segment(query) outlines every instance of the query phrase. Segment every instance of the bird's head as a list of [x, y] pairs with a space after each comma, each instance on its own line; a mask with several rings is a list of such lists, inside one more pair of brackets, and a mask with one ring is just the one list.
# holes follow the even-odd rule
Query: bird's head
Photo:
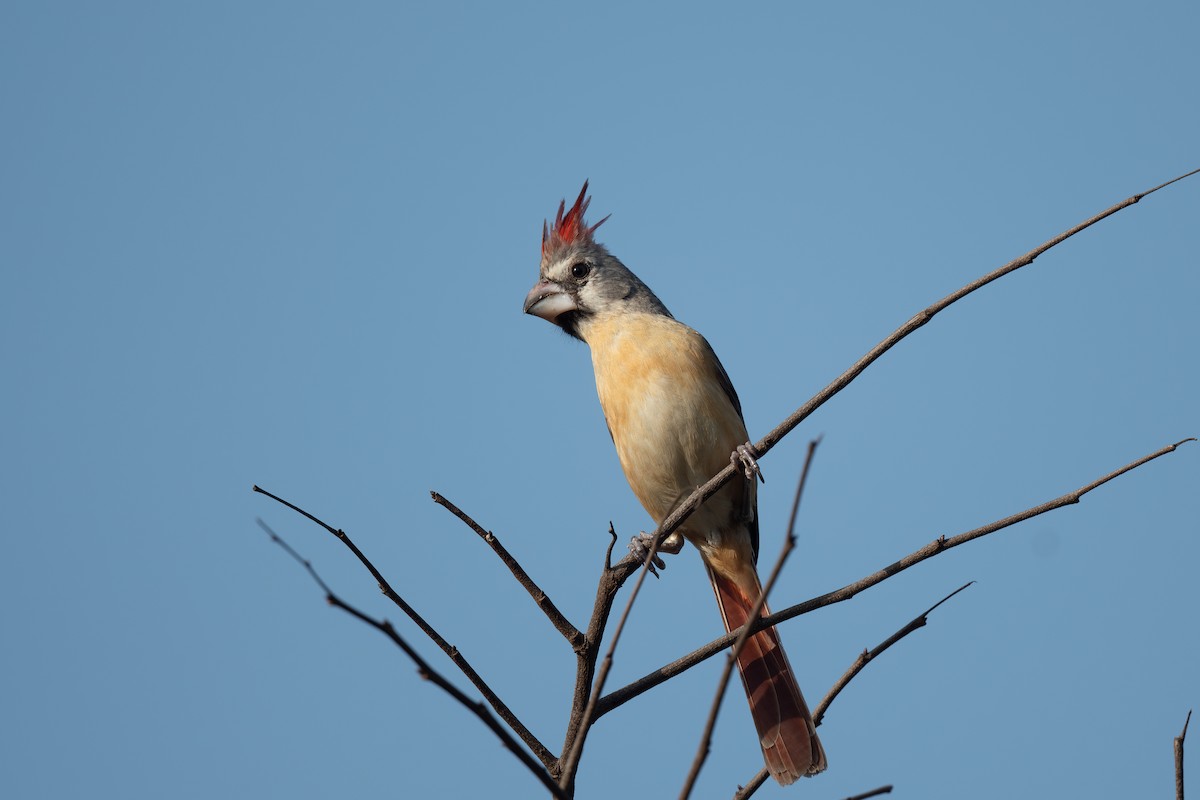
[[566, 211], [565, 200], [560, 203], [553, 227], [544, 221], [539, 280], [525, 298], [524, 311], [552, 322], [574, 337], [584, 339], [588, 323], [598, 315], [635, 312], [671, 315], [652, 291], [601, 244], [595, 241], [594, 232], [608, 217], [588, 227], [584, 217], [591, 198], [587, 196], [588, 184], [586, 180], [573, 206]]

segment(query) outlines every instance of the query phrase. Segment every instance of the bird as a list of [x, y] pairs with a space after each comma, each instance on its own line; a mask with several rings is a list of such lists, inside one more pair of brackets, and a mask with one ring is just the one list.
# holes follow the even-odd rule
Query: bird
[[[762, 590], [756, 567], [759, 545], [756, 474], [760, 476], [736, 391], [715, 352], [701, 334], [675, 319], [655, 293], [593, 236], [609, 216], [590, 226], [583, 218], [591, 201], [587, 180], [571, 208], [560, 202], [553, 225], [543, 222], [539, 279], [525, 298], [523, 312], [546, 320], [589, 346], [600, 404], [623, 471], [635, 496], [658, 525], [697, 488], [733, 461], [745, 470], [700, 506], [659, 549], [678, 554], [686, 540], [697, 548], [709, 575], [726, 632], [745, 625]], [[751, 636], [738, 657], [738, 666], [769, 773], [782, 785], [826, 770], [827, 761], [810, 713], [775, 628], [767, 628]]]

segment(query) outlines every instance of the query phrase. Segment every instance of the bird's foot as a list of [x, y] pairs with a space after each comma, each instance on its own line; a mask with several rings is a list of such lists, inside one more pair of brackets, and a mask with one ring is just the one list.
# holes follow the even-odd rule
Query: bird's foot
[[[665, 570], [666, 564], [661, 557], [660, 553], [678, 554], [682, 548], [683, 538], [677, 533], [673, 533], [663, 541], [651, 562], [648, 569], [655, 577], [659, 577], [657, 570]], [[631, 539], [628, 548], [631, 554], [639, 561], [644, 563], [649, 554], [655, 538], [655, 534], [642, 531]]]
[[731, 455], [730, 459], [736, 468], [741, 468], [747, 480], [752, 481], [757, 477], [759, 481], [765, 483], [765, 479], [757, 462], [757, 452], [751, 443], [740, 444]]

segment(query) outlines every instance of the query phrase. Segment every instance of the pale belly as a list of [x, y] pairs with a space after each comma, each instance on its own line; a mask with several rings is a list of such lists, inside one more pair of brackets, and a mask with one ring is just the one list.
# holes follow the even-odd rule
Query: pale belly
[[[670, 325], [658, 324], [636, 336], [635, 331], [621, 330], [598, 346], [591, 341], [598, 394], [622, 467], [633, 491], [652, 518], [660, 523], [682, 500], [728, 465], [732, 451], [748, 439], [745, 427], [714, 372], [715, 367], [698, 333], [670, 320]], [[733, 508], [734, 490], [732, 483], [712, 498], [687, 521], [680, 531], [704, 552], [736, 545], [740, 551], [747, 537], [741, 522], [746, 510]]]

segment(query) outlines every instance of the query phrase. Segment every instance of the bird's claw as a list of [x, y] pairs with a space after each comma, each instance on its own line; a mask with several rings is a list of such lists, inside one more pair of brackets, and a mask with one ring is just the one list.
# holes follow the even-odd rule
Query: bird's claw
[[[649, 554], [655, 538], [653, 533], [640, 532], [639, 535], [633, 536], [628, 546], [629, 552], [640, 562], [645, 563]], [[666, 564], [657, 551], [648, 567], [650, 573], [659, 578], [658, 569], [665, 570]]]
[[732, 454], [730, 459], [735, 467], [740, 467], [748, 481], [752, 481], [757, 477], [759, 481], [765, 483], [765, 479], [757, 462], [757, 452], [750, 442], [738, 446]]

